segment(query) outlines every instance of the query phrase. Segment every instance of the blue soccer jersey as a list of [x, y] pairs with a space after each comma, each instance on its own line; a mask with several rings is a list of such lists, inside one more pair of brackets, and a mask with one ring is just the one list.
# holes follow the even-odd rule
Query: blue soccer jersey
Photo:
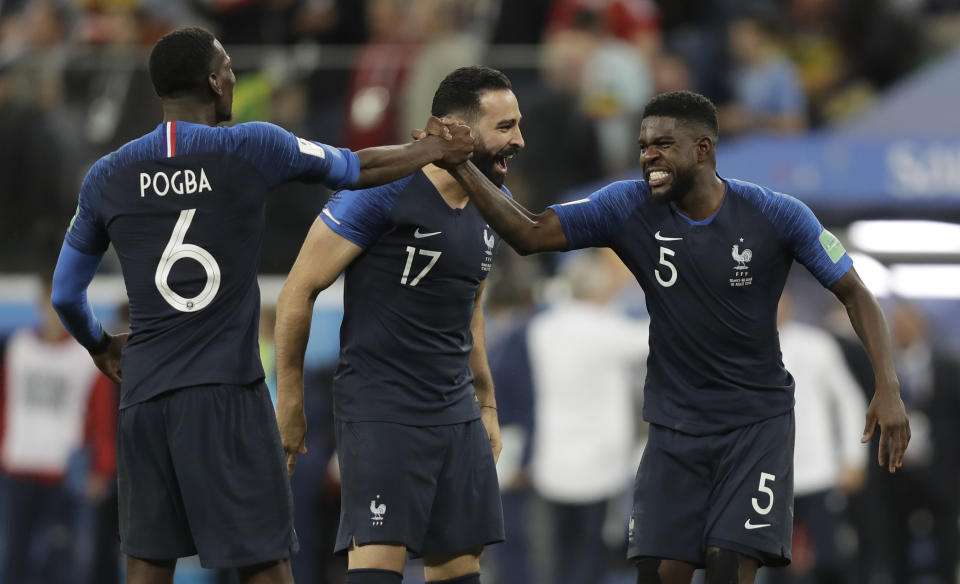
[[825, 230], [807, 206], [793, 198], [746, 182], [725, 179], [726, 191], [720, 210], [712, 217], [698, 223], [685, 217], [671, 205], [653, 201], [645, 181], [616, 182], [582, 200], [551, 207], [558, 215], [571, 249], [610, 246], [634, 274], [644, 291], [651, 319], [644, 417], [650, 422], [693, 435], [719, 433], [789, 411], [793, 405], [793, 379], [782, 365], [776, 319], [778, 301], [794, 259], [804, 265], [825, 287], [836, 283], [853, 265], [837, 238]]
[[463, 209], [452, 209], [422, 171], [378, 188], [336, 193], [320, 216], [335, 233], [366, 249], [345, 271], [344, 308], [339, 362], [334, 381], [335, 414], [342, 421], [383, 421], [422, 426], [452, 424], [478, 418], [480, 413], [475, 401], [469, 359], [473, 344], [471, 325], [477, 288], [489, 273], [499, 238], [470, 203]]
[[351, 152], [304, 140], [270, 123], [249, 123], [228, 127], [213, 127], [182, 122], [166, 122], [150, 133], [100, 159], [87, 174], [81, 189], [77, 213], [66, 234], [66, 243], [82, 253], [101, 255], [112, 242], [119, 258], [130, 303], [130, 336], [123, 352], [121, 409], [172, 389], [203, 384], [247, 384], [264, 377], [257, 344], [260, 299], [256, 276], [264, 225], [265, 196], [272, 187], [291, 179], [322, 182], [334, 189], [354, 184], [359, 172], [359, 159]]

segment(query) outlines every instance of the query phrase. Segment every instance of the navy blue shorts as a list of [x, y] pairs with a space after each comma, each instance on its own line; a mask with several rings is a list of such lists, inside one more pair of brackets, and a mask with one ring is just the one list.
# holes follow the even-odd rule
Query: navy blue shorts
[[297, 547], [292, 518], [292, 498], [277, 423], [266, 386], [261, 381], [247, 386], [209, 385], [174, 390], [121, 410], [118, 423], [118, 473], [121, 552], [141, 559], [169, 559], [198, 554], [204, 568], [227, 568], [245, 566], [289, 558]]
[[702, 567], [707, 546], [728, 549], [759, 560], [765, 565], [782, 566], [790, 563], [793, 515], [793, 462], [795, 423], [793, 410], [787, 413], [719, 435], [693, 436], [655, 425], [650, 426], [649, 440], [636, 476], [633, 513], [630, 519], [628, 558], [649, 557], [678, 560]]
[[341, 516], [335, 551], [348, 550], [352, 538], [359, 545], [374, 543], [401, 543], [414, 555], [452, 554], [477, 548], [504, 540], [503, 518], [495, 465], [488, 437], [482, 422], [478, 419], [460, 424], [421, 427], [381, 422], [337, 422], [337, 446], [341, 477]]

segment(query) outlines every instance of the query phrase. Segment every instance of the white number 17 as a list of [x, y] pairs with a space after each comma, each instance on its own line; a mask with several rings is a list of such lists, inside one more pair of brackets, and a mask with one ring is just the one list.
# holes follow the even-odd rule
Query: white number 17
[[418, 254], [425, 256], [432, 258], [415, 278], [408, 283], [411, 287], [416, 286], [427, 274], [434, 266], [443, 252], [435, 251], [420, 249], [410, 246], [405, 247], [408, 255], [401, 279], [401, 285], [407, 285], [410, 272], [413, 262], [414, 256]]

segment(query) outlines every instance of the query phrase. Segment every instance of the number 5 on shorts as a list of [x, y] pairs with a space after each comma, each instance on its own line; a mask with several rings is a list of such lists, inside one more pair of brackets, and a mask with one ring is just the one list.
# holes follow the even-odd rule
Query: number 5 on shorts
[[761, 473], [758, 489], [759, 492], [768, 496], [769, 500], [765, 507], [761, 507], [757, 497], [753, 497], [752, 500], [753, 509], [760, 515], [766, 515], [771, 511], [774, 501], [774, 494], [771, 488], [766, 485], [767, 481], [773, 482], [777, 478], [773, 475], [768, 473]]

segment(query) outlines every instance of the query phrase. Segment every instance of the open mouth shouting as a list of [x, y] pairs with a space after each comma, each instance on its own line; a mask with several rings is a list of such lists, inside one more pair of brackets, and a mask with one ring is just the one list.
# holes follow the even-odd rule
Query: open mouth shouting
[[664, 169], [653, 169], [647, 171], [646, 181], [651, 188], [655, 188], [663, 186], [669, 183], [672, 177], [672, 173]]
[[512, 159], [516, 154], [517, 150], [516, 149], [502, 151], [493, 157], [493, 167], [496, 172], [506, 176], [508, 169], [507, 160]]

